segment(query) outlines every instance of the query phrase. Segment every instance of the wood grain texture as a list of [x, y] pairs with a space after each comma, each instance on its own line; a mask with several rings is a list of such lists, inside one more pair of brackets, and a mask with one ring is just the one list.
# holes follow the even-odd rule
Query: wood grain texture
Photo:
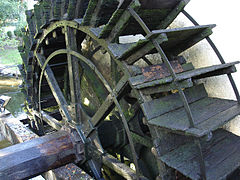
[[[143, 110], [144, 114], [148, 121], [158, 116], [162, 115], [166, 113], [174, 110], [178, 108], [183, 107], [183, 103], [178, 93], [177, 93], [157, 99], [155, 99], [149, 102], [143, 103], [141, 106]], [[198, 85], [200, 86], [195, 86], [191, 88], [185, 90], [184, 92], [187, 98], [188, 102], [188, 103], [192, 103], [203, 98], [207, 96], [207, 93], [203, 85]]]
[[[222, 129], [213, 133], [213, 138], [209, 142], [201, 141], [203, 152], [204, 159], [206, 167], [206, 174], [208, 180], [216, 180], [220, 179], [225, 178], [238, 167], [240, 159], [239, 152], [240, 154], [240, 138], [233, 134]], [[198, 160], [198, 155], [195, 147], [193, 143], [188, 143], [162, 156], [161, 160], [171, 167], [178, 170], [186, 176], [192, 179], [200, 179], [200, 170]]]
[[[200, 68], [189, 71], [184, 72], [177, 74], [176, 82], [177, 81], [182, 81], [187, 79], [192, 78], [196, 79], [209, 77], [211, 76], [222, 75], [226, 73], [229, 73], [234, 72], [235, 68], [232, 68], [234, 65], [239, 63], [238, 61], [236, 62], [223, 64]], [[158, 79], [151, 81], [147, 82], [143, 79], [142, 75], [138, 75], [140, 76], [136, 76], [129, 79], [130, 82], [135, 88], [140, 89], [144, 88], [173, 82], [173, 78], [170, 76], [164, 78]]]
[[190, 108], [192, 112], [195, 124], [195, 128], [190, 128], [190, 126], [188, 118], [184, 108], [183, 107], [169, 112], [155, 118], [149, 121], [148, 123], [162, 128], [165, 128], [171, 131], [176, 131], [184, 133], [188, 135], [191, 135], [199, 137], [203, 136], [210, 132], [215, 130], [223, 125], [232, 119], [236, 116], [240, 114], [240, 107], [236, 101], [222, 99], [216, 98], [209, 98], [207, 97], [190, 104]]
[[8, 180], [13, 179], [17, 180], [18, 179], [23, 179], [35, 176], [47, 171], [48, 170], [53, 169], [74, 161], [75, 157], [75, 150], [73, 149], [73, 145], [70, 137], [67, 132], [59, 131], [59, 132], [44, 136], [45, 137], [36, 138], [26, 142], [14, 145], [4, 149], [0, 150], [0, 179], [4, 179]]

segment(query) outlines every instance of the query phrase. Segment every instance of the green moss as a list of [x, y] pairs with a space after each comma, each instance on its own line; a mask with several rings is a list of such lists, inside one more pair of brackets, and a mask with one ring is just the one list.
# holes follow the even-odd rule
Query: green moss
[[88, 8], [87, 8], [83, 21], [83, 23], [81, 24], [85, 25], [89, 25], [91, 18], [95, 8], [96, 8], [96, 6], [98, 2], [98, 0], [90, 0], [89, 5], [88, 3]]

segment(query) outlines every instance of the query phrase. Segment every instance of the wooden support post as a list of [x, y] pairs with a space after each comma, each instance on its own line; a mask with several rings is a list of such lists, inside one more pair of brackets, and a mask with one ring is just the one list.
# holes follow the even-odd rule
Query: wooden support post
[[0, 150], [0, 179], [23, 179], [35, 176], [47, 171], [61, 166], [71, 162], [75, 160], [75, 154], [74, 146], [71, 140], [69, 133], [65, 131], [58, 131], [58, 132], [38, 138], [33, 139], [29, 141], [11, 146], [4, 149]]

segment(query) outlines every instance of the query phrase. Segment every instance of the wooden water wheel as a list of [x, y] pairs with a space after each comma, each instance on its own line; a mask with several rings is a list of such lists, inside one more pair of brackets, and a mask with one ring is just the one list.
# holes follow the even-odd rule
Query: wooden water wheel
[[[27, 97], [26, 105], [29, 112], [29, 126], [41, 136], [55, 130], [70, 128], [76, 131], [85, 147], [84, 159], [80, 158], [76, 163], [97, 179], [142, 179], [172, 179], [182, 177], [194, 179], [216, 179], [225, 178], [239, 166], [238, 150], [234, 151], [230, 147], [236, 147], [239, 137], [219, 128], [240, 113], [239, 100], [239, 95], [231, 75], [236, 70], [235, 65], [240, 62], [225, 63], [209, 37], [215, 25], [198, 25], [184, 9], [188, 2], [187, 0], [161, 0], [157, 1], [135, 0], [125, 0], [121, 1], [113, 0], [41, 0], [34, 6], [34, 10], [26, 11], [28, 26], [25, 33], [23, 46], [19, 47], [23, 60], [23, 65], [22, 69]], [[179, 54], [204, 39], [208, 41], [220, 58], [221, 64], [197, 69]], [[224, 74], [228, 75], [231, 82], [238, 101], [209, 97], [203, 84], [197, 84], [195, 80]], [[170, 29], [168, 27], [181, 12], [193, 22], [195, 26]], [[111, 161], [103, 158], [106, 153], [111, 154], [121, 165], [116, 169]], [[132, 42], [123, 40], [135, 35], [142, 37]], [[154, 62], [151, 57], [157, 54], [157, 58]]]

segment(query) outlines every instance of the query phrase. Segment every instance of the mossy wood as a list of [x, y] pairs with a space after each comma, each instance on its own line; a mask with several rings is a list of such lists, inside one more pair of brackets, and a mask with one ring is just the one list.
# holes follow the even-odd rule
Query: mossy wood
[[[42, 0], [37, 3], [32, 10], [26, 12], [28, 27], [23, 38], [23, 45], [19, 48], [23, 61], [22, 72], [26, 94], [26, 105], [29, 115], [28, 125], [36, 132], [43, 135], [50, 131], [65, 129], [74, 130], [79, 136], [85, 149], [84, 160], [79, 160], [78, 165], [85, 168], [94, 178], [99, 179], [103, 178], [109, 179], [126, 177], [132, 179], [173, 179], [181, 174], [192, 179], [215, 179], [224, 178], [238, 168], [236, 161], [232, 161], [237, 151], [231, 154], [231, 150], [227, 150], [226, 146], [237, 148], [239, 138], [218, 128], [240, 114], [239, 101], [209, 97], [203, 85], [198, 85], [197, 79], [221, 75], [228, 75], [238, 100], [239, 94], [231, 74], [237, 71], [235, 66], [239, 62], [225, 63], [223, 59], [209, 38], [215, 25], [198, 25], [190, 27], [167, 28], [182, 11], [186, 15], [184, 7], [188, 4], [189, 0], [89, 0]], [[200, 68], [193, 68], [193, 59], [184, 59], [180, 54], [204, 39], [208, 40], [220, 59], [221, 64]], [[75, 139], [76, 156], [78, 157], [79, 139]], [[128, 166], [132, 162], [135, 166], [135, 171], [130, 170]], [[135, 40], [129, 41], [135, 34], [139, 37]], [[106, 157], [105, 153], [109, 153], [113, 155]], [[225, 157], [222, 165], [218, 163]], [[205, 153], [206, 147], [210, 153]], [[213, 168], [215, 164], [219, 169]], [[194, 162], [187, 158], [193, 158]]]

